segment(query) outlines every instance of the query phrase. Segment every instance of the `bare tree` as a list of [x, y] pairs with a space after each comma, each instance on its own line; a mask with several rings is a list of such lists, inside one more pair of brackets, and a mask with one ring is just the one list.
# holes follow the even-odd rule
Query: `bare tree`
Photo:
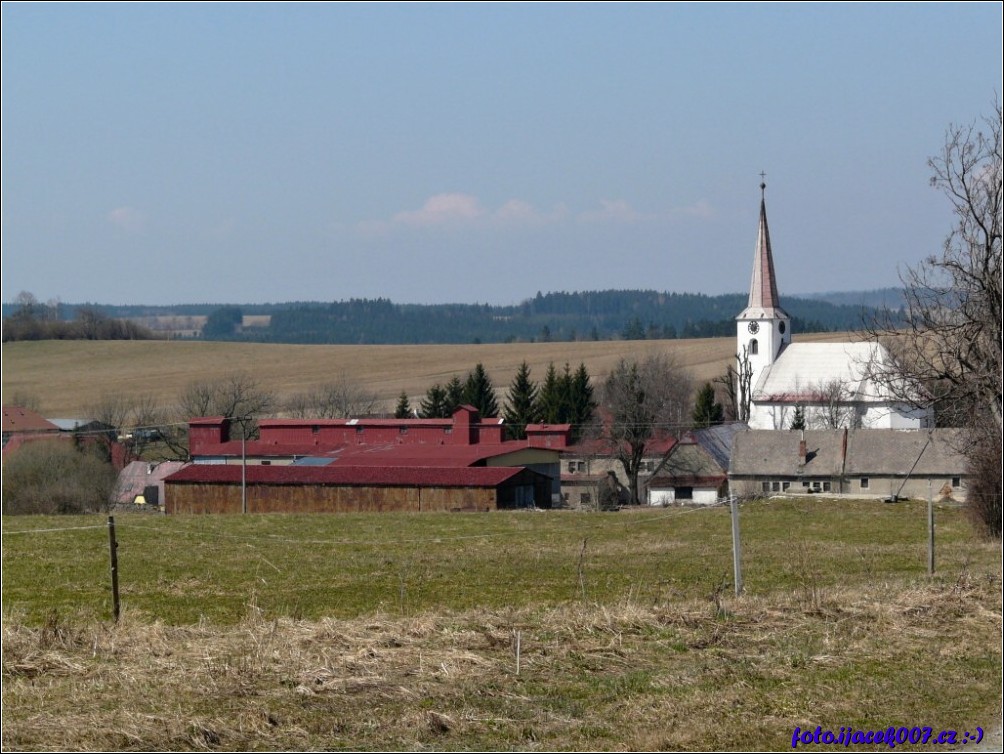
[[622, 359], [610, 374], [603, 386], [603, 405], [609, 416], [606, 435], [628, 478], [632, 503], [640, 503], [638, 478], [646, 448], [652, 439], [661, 435], [677, 435], [689, 427], [693, 388], [692, 377], [674, 359], [666, 355], [652, 355], [640, 363]]
[[807, 405], [803, 407], [805, 423], [811, 428], [826, 429], [857, 428], [860, 423], [858, 415], [853, 403], [853, 396], [848, 386], [838, 378], [819, 382], [810, 387]]
[[[970, 125], [949, 127], [941, 153], [930, 159], [931, 185], [947, 196], [954, 214], [954, 224], [940, 251], [902, 274], [905, 304], [901, 317], [885, 316], [869, 328], [892, 353], [894, 367], [871, 376], [898, 393], [905, 401], [933, 403], [935, 397], [970, 429], [969, 450], [978, 448], [992, 452], [969, 453], [972, 475], [988, 474], [999, 479], [1001, 456], [1002, 407], [1002, 273], [1001, 260], [1002, 189], [1001, 102], [996, 96], [992, 114]], [[984, 485], [995, 498], [988, 506], [996, 520], [986, 522], [998, 537], [1001, 531], [1000, 485]]]
[[724, 373], [714, 379], [714, 383], [722, 388], [726, 397], [726, 409], [727, 419], [744, 422], [749, 422], [752, 393], [752, 378], [753, 374], [747, 347], [743, 346], [742, 351], [735, 356], [736, 362], [735, 366], [728, 364]]
[[343, 373], [338, 375], [332, 380], [306, 392], [294, 394], [287, 399], [284, 406], [286, 413], [293, 418], [345, 418], [370, 416], [376, 412], [379, 401], [376, 395], [366, 389], [353, 379]]

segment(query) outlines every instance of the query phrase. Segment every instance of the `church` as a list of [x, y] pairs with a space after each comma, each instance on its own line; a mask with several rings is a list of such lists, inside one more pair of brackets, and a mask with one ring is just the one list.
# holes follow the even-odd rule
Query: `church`
[[792, 343], [791, 319], [780, 303], [767, 221], [764, 193], [766, 185], [761, 183], [761, 205], [751, 284], [747, 306], [737, 317], [737, 395], [741, 403], [749, 406], [748, 423], [751, 429], [790, 429], [798, 414], [808, 429], [851, 428], [918, 429], [933, 426], [933, 412], [903, 400], [901, 391], [873, 378], [891, 358], [879, 343], [865, 341], [836, 343]]

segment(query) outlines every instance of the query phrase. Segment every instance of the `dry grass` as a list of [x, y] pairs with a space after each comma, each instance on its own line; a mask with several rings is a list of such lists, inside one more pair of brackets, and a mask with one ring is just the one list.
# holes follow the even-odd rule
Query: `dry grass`
[[[542, 379], [548, 364], [585, 363], [595, 383], [601, 381], [621, 357], [643, 357], [654, 352], [670, 352], [702, 382], [721, 374], [734, 352], [734, 338], [698, 340], [628, 341], [470, 345], [332, 346], [212, 343], [181, 341], [53, 341], [4, 343], [3, 348], [3, 394], [36, 396], [44, 416], [77, 415], [105, 395], [121, 395], [127, 398], [152, 394], [163, 406], [173, 406], [180, 391], [194, 379], [214, 379], [239, 369], [256, 375], [266, 387], [281, 395], [305, 390], [330, 380], [335, 375], [344, 374], [372, 390], [390, 409], [403, 390], [416, 403], [434, 382], [446, 383], [453, 374], [464, 375], [478, 362], [483, 363], [498, 389], [505, 390], [523, 359], [529, 364], [536, 379]], [[806, 335], [805, 340], [845, 340], [846, 334]]]
[[[938, 573], [925, 575], [925, 504], [803, 499], [744, 504], [742, 523], [747, 596], [732, 596], [728, 510], [456, 515], [117, 517], [124, 614], [118, 626], [108, 622], [107, 536], [98, 517], [16, 517], [3, 520], [3, 750], [712, 750], [788, 749], [794, 728], [869, 729], [915, 725], [958, 730], [995, 729], [1001, 715], [1001, 548], [975, 539], [958, 507], [938, 506]], [[518, 630], [521, 650], [518, 675], [513, 638]]]
[[[167, 626], [126, 615], [119, 625], [64, 626], [56, 619], [32, 629], [10, 615], [4, 616], [4, 750], [423, 750], [489, 749], [548, 750], [706, 750], [787, 749], [795, 726], [876, 728], [897, 725], [960, 729], [993, 725], [1000, 685], [1000, 581], [961, 573], [956, 579], [926, 584], [887, 584], [866, 589], [828, 590], [824, 604], [808, 604], [798, 592], [756, 597], [686, 600], [645, 606], [626, 601], [614, 605], [574, 604], [541, 609], [486, 610], [398, 617], [375, 615], [349, 620], [265, 620], [252, 604], [244, 621], [232, 626]], [[520, 674], [516, 675], [512, 636], [521, 634]]]

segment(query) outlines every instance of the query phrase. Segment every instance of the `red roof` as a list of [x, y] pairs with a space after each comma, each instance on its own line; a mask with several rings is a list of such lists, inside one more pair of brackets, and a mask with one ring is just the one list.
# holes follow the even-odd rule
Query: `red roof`
[[15, 406], [3, 406], [2, 433], [18, 433], [59, 432], [59, 427], [46, 419], [36, 412], [26, 408]]
[[[245, 454], [249, 457], [334, 457], [337, 464], [358, 466], [387, 465], [422, 467], [459, 467], [470, 466], [488, 459], [528, 450], [548, 450], [529, 447], [522, 441], [509, 441], [501, 443], [481, 443], [474, 445], [444, 445], [429, 443], [401, 444], [397, 443], [363, 444], [358, 445], [348, 444], [335, 447], [326, 447], [309, 444], [278, 444], [247, 441]], [[241, 441], [232, 441], [204, 447], [200, 452], [199, 456], [223, 456], [237, 458], [241, 457]]]
[[[436, 468], [420, 467], [336, 466], [278, 466], [248, 465], [246, 469], [246, 483], [260, 485], [307, 485], [364, 486], [483, 487], [495, 487], [522, 473], [524, 469], [517, 467]], [[240, 484], [242, 467], [237, 465], [192, 464], [165, 479], [167, 483], [195, 483]]]

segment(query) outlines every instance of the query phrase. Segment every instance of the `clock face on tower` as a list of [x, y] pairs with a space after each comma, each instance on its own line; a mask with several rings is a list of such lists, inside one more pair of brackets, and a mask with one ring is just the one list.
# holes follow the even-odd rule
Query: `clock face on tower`
[[749, 323], [748, 327], [748, 331], [752, 334], [756, 334], [759, 330], [759, 324], [755, 321]]

